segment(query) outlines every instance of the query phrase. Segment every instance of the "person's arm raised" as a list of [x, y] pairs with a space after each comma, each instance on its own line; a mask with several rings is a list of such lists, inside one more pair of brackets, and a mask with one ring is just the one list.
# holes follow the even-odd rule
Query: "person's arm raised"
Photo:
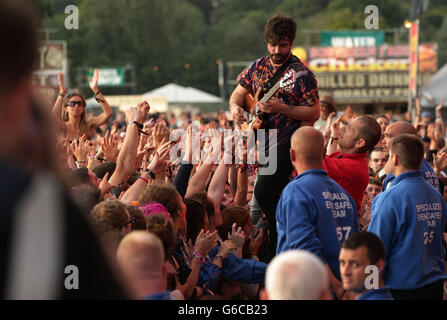
[[98, 83], [99, 75], [98, 69], [95, 69], [93, 76], [89, 81], [90, 83], [90, 87], [94, 94], [96, 99], [100, 105], [103, 111], [102, 113], [96, 116], [89, 120], [88, 124], [89, 128], [96, 128], [107, 122], [112, 116], [113, 112], [110, 106], [100, 91], [98, 87]]
[[439, 129], [442, 136], [443, 137], [445, 136], [445, 132], [446, 130], [444, 122], [442, 118], [442, 109], [444, 105], [444, 99], [441, 99], [439, 104], [438, 105], [435, 110], [436, 112], [436, 120], [435, 122]]
[[138, 107], [132, 107], [125, 111], [128, 123], [125, 137], [123, 145], [118, 156], [116, 169], [108, 182], [114, 185], [118, 185], [123, 182], [133, 169], [135, 162], [139, 140], [138, 134], [139, 130], [138, 124], [142, 124], [146, 119], [151, 106], [145, 101], [138, 104]]
[[415, 118], [413, 124], [416, 128], [418, 123], [419, 125], [420, 121], [421, 113], [421, 109], [420, 105], [419, 98], [416, 98], [415, 101], [415, 105], [416, 113]]
[[237, 189], [234, 197], [234, 201], [235, 205], [242, 206], [246, 206], [247, 204], [248, 182], [248, 168], [247, 168], [242, 167], [237, 169]]
[[340, 124], [342, 120], [341, 116], [338, 120], [333, 123], [332, 123], [330, 131], [331, 135], [331, 136], [327, 145], [326, 155], [330, 155], [337, 151], [338, 144], [338, 140], [340, 135]]
[[[231, 157], [232, 153], [232, 150], [225, 149], [226, 155], [223, 156], [211, 180], [207, 194], [209, 198], [213, 200], [215, 204], [220, 204], [222, 200], [225, 191], [225, 187], [228, 177], [229, 168], [233, 165]], [[225, 140], [224, 144], [227, 145], [234, 140], [234, 136], [228, 136]]]
[[53, 119], [61, 121], [61, 116], [64, 99], [65, 96], [67, 91], [64, 85], [63, 80], [63, 74], [61, 71], [58, 75], [58, 81], [59, 93], [55, 103], [52, 110], [52, 115]]
[[[133, 201], [137, 200], [141, 194], [146, 188], [149, 183], [154, 180], [152, 175], [148, 171], [144, 171], [137, 181], [126, 191], [121, 199], [122, 203], [129, 204]], [[167, 166], [167, 161], [172, 145], [171, 141], [162, 144], [155, 153], [155, 155], [147, 169], [155, 175], [164, 171]]]

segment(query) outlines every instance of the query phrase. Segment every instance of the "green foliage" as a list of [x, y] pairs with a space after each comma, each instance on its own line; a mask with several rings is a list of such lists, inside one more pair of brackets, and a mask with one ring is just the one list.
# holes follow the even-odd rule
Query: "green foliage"
[[[365, 7], [371, 4], [378, 6], [380, 28], [402, 28], [404, 19], [409, 16], [410, 6], [409, 1], [390, 0], [222, 0], [38, 0], [34, 0], [44, 18], [44, 27], [57, 28], [59, 32], [50, 36], [54, 40], [67, 40], [70, 73], [72, 84], [77, 84], [76, 74], [79, 67], [134, 65], [136, 71], [137, 85], [135, 92], [142, 93], [170, 82], [176, 82], [182, 85], [193, 86], [217, 95], [219, 91], [217, 81], [217, 59], [228, 61], [249, 61], [267, 53], [263, 33], [265, 24], [269, 17], [278, 12], [282, 12], [292, 16], [298, 22], [297, 45], [308, 43], [318, 46], [319, 40], [318, 34], [311, 34], [301, 31], [306, 29], [317, 30], [364, 29]], [[447, 7], [444, 0], [432, 0], [428, 11], [421, 16], [421, 41], [439, 41], [439, 64], [447, 62], [446, 48]], [[71, 4], [78, 5], [80, 16], [80, 30], [66, 30], [63, 25], [66, 17], [64, 7]], [[106, 93], [127, 93], [131, 90], [121, 88], [105, 89]], [[405, 37], [401, 41], [406, 42]]]

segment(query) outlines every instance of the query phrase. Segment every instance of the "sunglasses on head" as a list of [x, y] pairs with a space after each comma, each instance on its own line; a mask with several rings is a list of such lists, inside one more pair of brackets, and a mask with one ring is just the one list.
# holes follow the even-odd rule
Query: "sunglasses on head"
[[71, 101], [67, 103], [67, 106], [74, 107], [74, 106], [78, 106], [83, 107], [84, 105], [83, 101]]

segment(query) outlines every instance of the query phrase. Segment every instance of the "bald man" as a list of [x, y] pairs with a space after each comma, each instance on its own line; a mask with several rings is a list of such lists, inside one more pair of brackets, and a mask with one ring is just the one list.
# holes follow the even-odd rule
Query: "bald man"
[[[405, 134], [417, 135], [417, 132], [414, 126], [407, 122], [400, 121], [390, 124], [386, 129], [384, 135], [383, 144], [383, 148], [388, 152], [390, 150], [393, 138], [400, 135]], [[423, 158], [420, 168], [421, 173], [423, 178], [437, 190], [440, 192], [441, 188], [440, 187], [439, 180], [434, 170], [425, 158]], [[395, 178], [393, 174], [387, 171], [387, 175], [382, 185], [382, 191], [387, 190], [391, 183]]]
[[120, 243], [117, 252], [117, 260], [128, 284], [134, 291], [135, 296], [139, 299], [158, 300], [170, 300], [170, 294], [167, 290], [167, 269], [164, 257], [164, 250], [162, 242], [155, 234], [145, 231], [134, 231], [125, 236]]
[[332, 126], [331, 131], [332, 137], [327, 150], [333, 150], [337, 143], [342, 152], [334, 152], [328, 155], [324, 159], [324, 169], [328, 171], [328, 176], [333, 179], [354, 198], [359, 211], [369, 180], [369, 170], [367, 158], [367, 153], [373, 149], [376, 144], [380, 141], [382, 135], [381, 128], [377, 121], [369, 116], [359, 116], [352, 121], [346, 126], [339, 130], [335, 128], [336, 123]]
[[261, 300], [330, 300], [331, 296], [329, 290], [329, 278], [326, 268], [319, 258], [313, 254], [303, 250], [289, 250], [275, 257], [269, 264], [266, 274], [265, 289], [261, 289], [260, 296]]
[[314, 253], [326, 264], [329, 272], [331, 290], [339, 299], [344, 292], [340, 282], [340, 275], [338, 261], [341, 243], [350, 235], [358, 231], [358, 221], [355, 203], [351, 196], [333, 180], [327, 176], [327, 172], [323, 169], [324, 139], [319, 131], [311, 127], [304, 127], [297, 130], [293, 135], [291, 141], [290, 158], [298, 176], [289, 183], [283, 191], [277, 207], [276, 214], [278, 235], [277, 254], [290, 249], [302, 249]]

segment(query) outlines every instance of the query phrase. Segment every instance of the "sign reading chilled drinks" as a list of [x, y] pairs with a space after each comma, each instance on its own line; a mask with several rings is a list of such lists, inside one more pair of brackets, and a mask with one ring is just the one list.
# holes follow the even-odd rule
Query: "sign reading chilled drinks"
[[[383, 45], [379, 46], [353, 47], [296, 47], [291, 50], [316, 75], [319, 90], [331, 93], [338, 103], [354, 104], [359, 103], [405, 103], [408, 99], [408, 93], [411, 77], [409, 72], [412, 67], [410, 56], [411, 51], [409, 45]], [[417, 82], [420, 87], [437, 71], [437, 44], [419, 44], [418, 50], [419, 54], [417, 66], [418, 73]], [[412, 80], [414, 86], [416, 80]]]

